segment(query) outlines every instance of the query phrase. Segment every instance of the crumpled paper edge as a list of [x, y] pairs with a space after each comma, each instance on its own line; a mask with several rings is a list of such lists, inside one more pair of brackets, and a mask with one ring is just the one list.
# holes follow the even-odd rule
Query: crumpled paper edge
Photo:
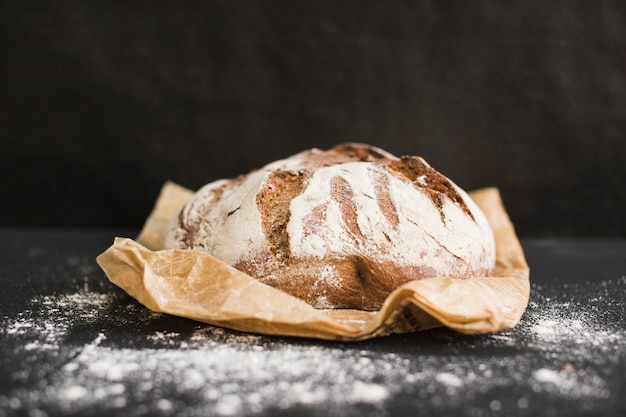
[[163, 234], [169, 220], [194, 192], [168, 181], [161, 191], [154, 208], [136, 241], [128, 238], [116, 238], [112, 246], [96, 259], [111, 281], [152, 311], [166, 313], [244, 332], [338, 340], [361, 340], [397, 333], [410, 332], [444, 326], [463, 333], [489, 333], [513, 327], [520, 319], [527, 306], [530, 292], [529, 271], [522, 248], [496, 188], [486, 188], [468, 193], [484, 212], [494, 232], [496, 243], [496, 263], [493, 276], [468, 279], [440, 277], [408, 282], [390, 294], [379, 312], [353, 310], [319, 310], [292, 296], [264, 284], [203, 252], [191, 250], [162, 250]]

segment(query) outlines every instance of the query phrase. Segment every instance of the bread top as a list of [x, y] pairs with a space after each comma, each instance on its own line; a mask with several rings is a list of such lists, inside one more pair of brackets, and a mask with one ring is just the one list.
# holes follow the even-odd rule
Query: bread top
[[333, 307], [377, 309], [391, 291], [408, 280], [439, 276], [455, 276], [461, 278], [489, 275], [495, 263], [495, 247], [492, 232], [483, 214], [465, 192], [419, 157], [409, 156], [398, 158], [379, 148], [347, 142], [326, 151], [312, 149], [269, 164], [258, 170], [233, 179], [216, 181], [201, 188], [173, 220], [165, 241], [166, 247], [202, 250], [268, 284], [287, 291], [320, 308]]

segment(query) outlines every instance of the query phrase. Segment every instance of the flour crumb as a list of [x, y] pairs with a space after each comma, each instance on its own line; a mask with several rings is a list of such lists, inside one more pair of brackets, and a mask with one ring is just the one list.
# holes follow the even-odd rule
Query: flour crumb
[[547, 383], [551, 383], [558, 384], [562, 379], [558, 372], [545, 368], [541, 368], [534, 372], [533, 371], [533, 376], [538, 382]]
[[61, 392], [61, 397], [68, 401], [75, 401], [84, 397], [89, 393], [84, 387], [75, 385], [76, 386], [71, 386], [67, 388]]
[[174, 408], [172, 404], [169, 400], [165, 399], [161, 399], [157, 401], [157, 408], [161, 411], [165, 412], [169, 412], [173, 410]]
[[367, 383], [360, 381], [355, 381], [352, 392], [350, 396], [350, 400], [355, 403], [375, 403], [386, 399], [389, 395], [389, 391], [385, 387], [378, 384]]
[[441, 373], [437, 375], [436, 374], [435, 380], [438, 382], [447, 386], [458, 388], [458, 387], [462, 387], [464, 384], [462, 380], [457, 376], [453, 374], [449, 373]]

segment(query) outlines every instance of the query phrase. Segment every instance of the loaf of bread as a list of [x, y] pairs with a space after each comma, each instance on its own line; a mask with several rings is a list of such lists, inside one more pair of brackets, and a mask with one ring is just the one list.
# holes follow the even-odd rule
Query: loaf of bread
[[363, 144], [345, 143], [328, 150], [312, 149], [269, 164], [260, 169], [233, 179], [218, 180], [201, 188], [172, 220], [165, 239], [166, 248], [203, 250], [266, 284], [291, 294], [318, 308], [352, 308], [366, 310], [378, 310], [390, 292], [408, 281], [441, 276], [464, 278], [490, 275], [495, 263], [495, 247], [493, 234], [483, 214], [465, 192], [419, 157], [411, 156], [396, 157], [381, 149]]

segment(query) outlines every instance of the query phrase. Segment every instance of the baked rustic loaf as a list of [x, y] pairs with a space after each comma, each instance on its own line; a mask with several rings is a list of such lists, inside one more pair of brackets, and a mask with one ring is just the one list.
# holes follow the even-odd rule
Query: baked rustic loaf
[[317, 308], [352, 308], [368, 310], [379, 309], [389, 293], [407, 281], [440, 276], [467, 278], [490, 275], [495, 262], [495, 248], [493, 234], [483, 214], [465, 192], [419, 157], [405, 156], [398, 158], [379, 148], [347, 142], [326, 151], [312, 149], [269, 164], [260, 169], [236, 178], [216, 181], [201, 188], [172, 220], [165, 242], [165, 247], [202, 250], [267, 284], [300, 298]]

